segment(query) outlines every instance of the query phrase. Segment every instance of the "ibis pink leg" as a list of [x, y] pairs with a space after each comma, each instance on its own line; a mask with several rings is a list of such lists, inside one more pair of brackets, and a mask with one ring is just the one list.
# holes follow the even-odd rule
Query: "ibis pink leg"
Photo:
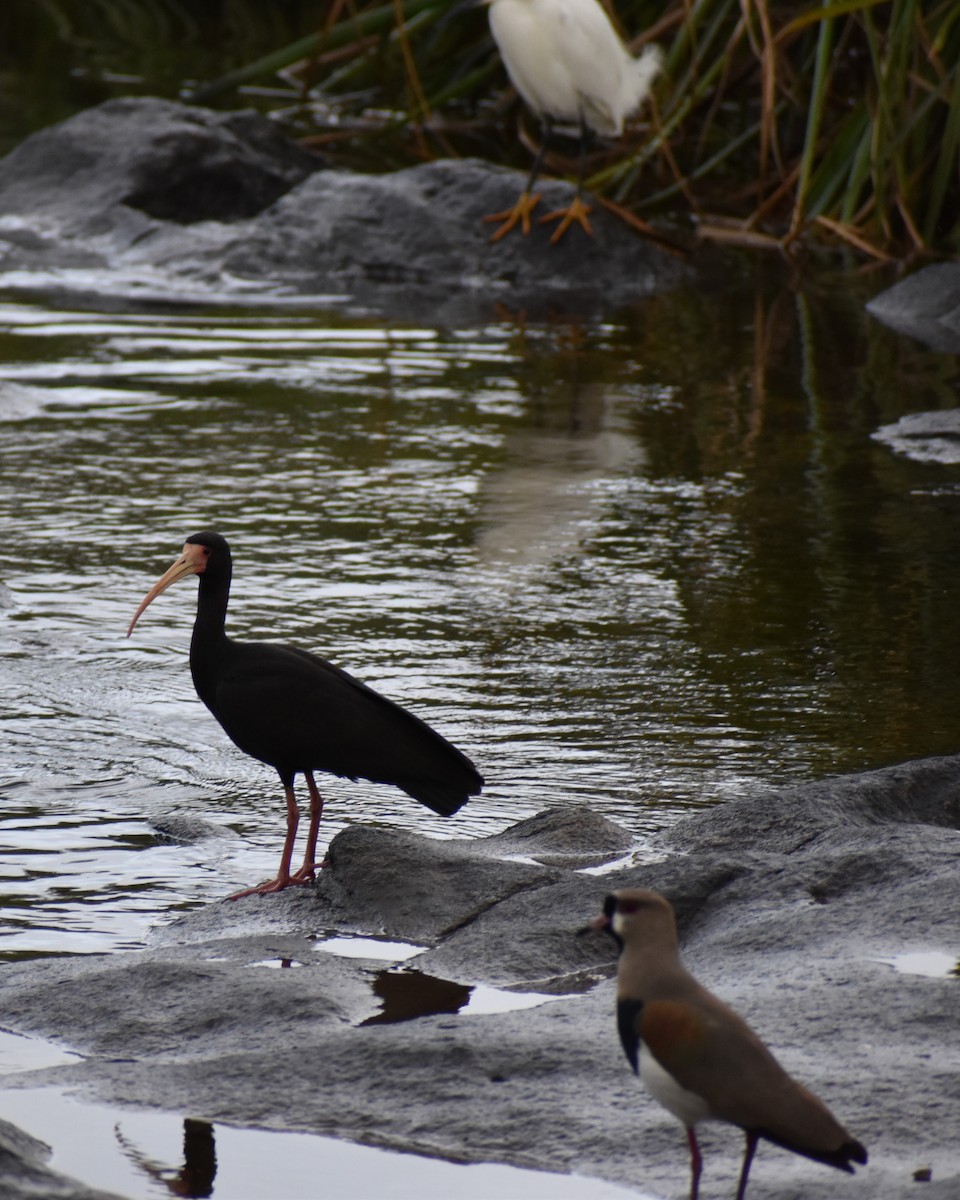
[[290, 866], [299, 820], [299, 809], [296, 802], [293, 785], [284, 785], [287, 807], [287, 830], [277, 877], [251, 888], [245, 889], [228, 897], [231, 901], [253, 894], [259, 895], [276, 892], [284, 889], [291, 884]]
[[308, 883], [314, 879], [316, 869], [324, 864], [315, 862], [319, 827], [323, 809], [323, 798], [316, 785], [312, 772], [306, 770], [304, 773], [310, 797], [310, 822], [303, 863], [302, 867], [291, 876], [291, 882], [300, 883]]

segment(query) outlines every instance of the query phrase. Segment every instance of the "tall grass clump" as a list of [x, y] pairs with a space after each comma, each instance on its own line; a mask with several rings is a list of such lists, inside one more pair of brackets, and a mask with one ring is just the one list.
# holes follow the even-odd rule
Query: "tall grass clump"
[[[844, 246], [873, 259], [960, 252], [960, 2], [953, 0], [771, 0], [666, 0], [602, 0], [635, 49], [656, 40], [666, 52], [666, 68], [649, 105], [616, 147], [598, 147], [589, 159], [589, 186], [609, 201], [646, 218], [692, 220], [701, 235], [793, 250], [816, 243]], [[436, 156], [476, 154], [525, 168], [540, 131], [514, 98], [487, 28], [486, 11], [443, 0], [278, 0], [277, 9], [307, 34], [238, 62], [237, 68], [188, 91], [198, 103], [236, 104], [240, 95], [267, 103], [300, 134], [346, 162], [369, 169], [387, 169]], [[126, 22], [179, 26], [190, 14], [223, 11], [235, 46], [263, 6], [248, 0], [49, 0], [25, 12], [55, 14], [63, 27], [88, 27], [95, 13], [114, 28]], [[571, 158], [553, 157], [546, 166], [559, 174], [576, 169]]]
[[[705, 236], [795, 248], [815, 240], [845, 245], [874, 258], [960, 250], [960, 4], [955, 0], [836, 0], [821, 7], [768, 0], [676, 0], [665, 9], [646, 0], [619, 0], [615, 19], [621, 30], [639, 34], [633, 44], [656, 40], [666, 49], [666, 68], [652, 108], [616, 149], [593, 157], [591, 187], [638, 214], [690, 213]], [[315, 138], [329, 145], [366, 142], [373, 158], [391, 166], [408, 157], [477, 152], [525, 166], [527, 152], [513, 136], [518, 120], [528, 144], [537, 138], [536, 124], [508, 102], [507, 86], [481, 10], [454, 13], [448, 0], [332, 0], [315, 35], [255, 66], [261, 72], [301, 60], [293, 73], [318, 122]]]

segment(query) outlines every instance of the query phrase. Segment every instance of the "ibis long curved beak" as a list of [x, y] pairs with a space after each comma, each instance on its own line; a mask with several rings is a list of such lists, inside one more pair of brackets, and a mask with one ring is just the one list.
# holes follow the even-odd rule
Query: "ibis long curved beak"
[[177, 581], [191, 574], [201, 574], [206, 566], [208, 551], [203, 545], [188, 542], [184, 546], [181, 556], [174, 562], [149, 591], [141, 602], [128, 627], [127, 638], [131, 635], [139, 618], [152, 601]]

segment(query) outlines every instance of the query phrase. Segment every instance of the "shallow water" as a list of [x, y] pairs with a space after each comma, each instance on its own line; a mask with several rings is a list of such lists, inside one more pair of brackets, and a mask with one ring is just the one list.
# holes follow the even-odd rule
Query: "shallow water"
[[[231, 539], [236, 562], [230, 621], [235, 636], [293, 641], [325, 655], [426, 718], [477, 761], [488, 787], [447, 822], [392, 789], [326, 780], [325, 840], [350, 820], [390, 823], [440, 836], [482, 836], [551, 804], [585, 800], [645, 838], [686, 811], [749, 790], [956, 749], [960, 741], [958, 469], [902, 459], [870, 435], [905, 412], [956, 405], [957, 365], [876, 327], [862, 312], [863, 290], [836, 278], [793, 284], [769, 264], [732, 260], [717, 277], [590, 327], [503, 319], [475, 329], [409, 328], [317, 312], [42, 301], [0, 293], [0, 377], [34, 389], [0, 412], [0, 646], [3, 692], [0, 956], [95, 952], [143, 944], [152, 924], [275, 873], [282, 835], [282, 797], [274, 773], [236, 751], [194, 696], [186, 660], [196, 589], [184, 582], [152, 604], [128, 642], [123, 633], [141, 597], [195, 529], [215, 525]], [[158, 838], [149, 821], [175, 808], [223, 827], [231, 835], [183, 846]]]
[[[423, 1196], [483, 1200], [617, 1200], [644, 1200], [642, 1193], [594, 1178], [548, 1173], [492, 1163], [464, 1165], [301, 1133], [241, 1129], [177, 1114], [139, 1111], [81, 1101], [56, 1087], [0, 1089], [0, 1120], [7, 1120], [54, 1148], [48, 1164], [53, 1170], [132, 1200], [152, 1200], [171, 1195], [195, 1198], [217, 1196], [251, 1200], [313, 1200], [318, 1194], [392, 1200], [422, 1200]], [[64, 1064], [74, 1057], [41, 1040], [0, 1033], [0, 1079], [23, 1070]]]

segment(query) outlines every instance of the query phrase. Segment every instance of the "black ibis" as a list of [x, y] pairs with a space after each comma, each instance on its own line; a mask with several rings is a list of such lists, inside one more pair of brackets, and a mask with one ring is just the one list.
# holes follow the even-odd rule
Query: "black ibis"
[[[312, 773], [320, 771], [355, 780], [360, 778], [396, 786], [440, 815], [450, 816], [483, 787], [483, 780], [469, 759], [421, 720], [325, 660], [294, 646], [233, 640], [226, 635], [225, 623], [232, 573], [232, 556], [226, 539], [216, 532], [204, 531], [187, 538], [182, 553], [145, 596], [128, 627], [128, 638], [146, 607], [175, 582], [191, 574], [199, 577], [197, 612], [190, 647], [190, 666], [197, 694], [235, 744], [246, 753], [278, 770], [286, 798], [287, 830], [277, 877], [229, 898], [269, 893], [314, 879], [316, 847], [323, 802]], [[294, 783], [297, 773], [304, 775], [310, 797], [310, 823], [303, 866], [291, 874], [290, 866], [299, 819]]]

